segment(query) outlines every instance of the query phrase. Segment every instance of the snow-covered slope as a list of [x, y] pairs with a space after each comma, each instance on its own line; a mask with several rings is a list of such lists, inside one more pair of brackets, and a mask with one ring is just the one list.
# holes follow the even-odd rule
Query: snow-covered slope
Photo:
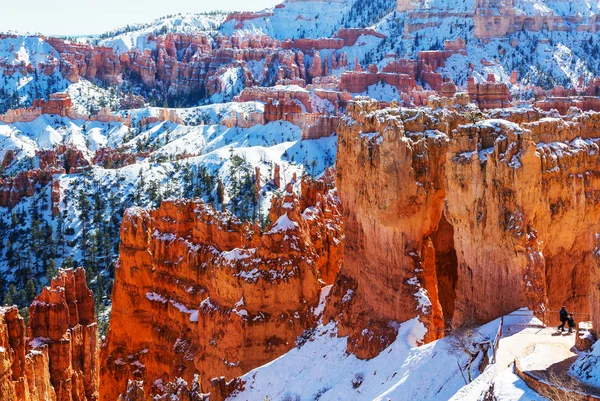
[[9, 65], [30, 64], [48, 63], [58, 57], [58, 52], [41, 37], [29, 36], [9, 36], [0, 40], [0, 63]]
[[554, 15], [564, 17], [570, 16], [589, 17], [599, 14], [600, 10], [600, 4], [598, 1], [582, 0], [572, 0], [568, 1], [558, 0], [517, 0], [515, 6], [518, 11], [527, 15]]
[[[0, 39], [0, 112], [12, 108], [17, 108], [23, 105], [30, 105], [33, 99], [45, 97], [49, 94], [66, 89], [70, 83], [59, 73], [46, 73], [42, 66], [57, 64], [59, 54], [44, 38], [35, 36], [17, 36], [9, 35]], [[36, 72], [32, 73], [27, 70], [32, 69]]]
[[594, 387], [600, 387], [600, 342], [596, 342], [589, 351], [581, 354], [575, 363], [571, 366], [571, 373], [579, 380]]
[[[422, 324], [416, 318], [400, 324], [396, 341], [372, 360], [360, 360], [346, 352], [347, 338], [338, 338], [335, 323], [321, 325], [291, 351], [272, 362], [249, 372], [241, 378], [244, 382], [243, 389], [229, 397], [228, 401], [263, 400], [267, 396], [272, 400], [323, 401], [327, 400], [382, 401], [440, 401], [444, 400], [465, 401], [483, 400], [485, 395], [494, 396], [496, 401], [545, 401], [513, 373], [511, 368], [502, 360], [490, 365], [480, 374], [478, 367], [482, 357], [481, 353], [471, 365], [472, 382], [467, 385], [467, 354], [455, 348], [457, 343], [449, 337], [421, 346], [416, 346], [424, 333]], [[493, 341], [499, 328], [500, 318], [472, 331], [469, 341], [478, 342]], [[505, 337], [514, 336], [517, 342], [524, 325], [540, 323], [537, 319], [525, 317], [517, 320], [507, 321], [504, 326]]]
[[[436, 400], [449, 399], [464, 383], [453, 356], [450, 355], [444, 341], [435, 342], [419, 348], [415, 343], [422, 338], [425, 329], [416, 318], [400, 325], [397, 340], [377, 357], [366, 362], [346, 353], [347, 338], [338, 338], [334, 323], [317, 328], [310, 340], [267, 365], [254, 370], [243, 376], [242, 380], [246, 381], [243, 391], [229, 398], [231, 400], [262, 400], [267, 394], [271, 400], [282, 400], [288, 398], [292, 400], [375, 400]], [[459, 363], [464, 365], [466, 361], [466, 354], [462, 361], [459, 356]]]
[[155, 50], [154, 42], [148, 40], [146, 36], [153, 35], [159, 35], [170, 33], [192, 34], [201, 32], [212, 33], [216, 32], [227, 16], [225, 13], [211, 13], [209, 14], [183, 14], [161, 18], [146, 24], [133, 25], [103, 34], [98, 44], [104, 46], [108, 46], [113, 48], [120, 53], [136, 48], [142, 51], [146, 49]]
[[[242, 30], [263, 32], [271, 36], [281, 40], [285, 39], [330, 37], [341, 27], [344, 16], [349, 12], [354, 0], [306, 0], [302, 1], [293, 0], [283, 2], [281, 7], [277, 7], [272, 10], [273, 15], [242, 21]], [[237, 30], [236, 25], [237, 21], [229, 21], [220, 28], [221, 32], [230, 34]]]

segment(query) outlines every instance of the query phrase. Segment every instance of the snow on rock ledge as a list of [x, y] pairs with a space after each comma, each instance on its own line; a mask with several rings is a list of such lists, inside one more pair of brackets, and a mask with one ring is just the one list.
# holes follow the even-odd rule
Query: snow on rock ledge
[[[304, 180], [301, 185], [302, 194], [299, 198], [290, 188], [281, 197], [273, 199], [270, 215], [272, 227], [263, 233], [258, 225], [242, 222], [230, 214], [218, 212], [200, 201], [166, 201], [156, 210], [131, 209], [124, 217], [121, 230], [122, 244], [113, 293], [113, 306], [108, 337], [101, 350], [103, 364], [101, 400], [111, 401], [127, 390], [128, 382], [143, 382], [146, 394], [163, 394], [159, 387], [151, 385], [157, 380], [172, 381], [179, 377], [190, 384], [198, 373], [202, 390], [211, 393], [211, 399], [219, 400], [232, 390], [236, 382], [226, 383], [255, 367], [270, 361], [293, 347], [297, 336], [318, 322], [314, 311], [321, 304], [321, 287], [331, 283], [340, 266], [343, 240], [339, 207], [331, 172], [321, 181]], [[309, 207], [310, 222], [302, 216]], [[164, 372], [173, 372], [172, 376], [164, 377]]]

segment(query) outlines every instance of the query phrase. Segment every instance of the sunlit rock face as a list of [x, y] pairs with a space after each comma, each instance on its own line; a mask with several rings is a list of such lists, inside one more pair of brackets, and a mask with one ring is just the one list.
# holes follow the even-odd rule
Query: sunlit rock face
[[113, 400], [129, 389], [135, 391], [135, 381], [143, 381], [146, 394], [165, 394], [164, 384], [181, 377], [191, 386], [197, 374], [202, 391], [211, 393], [211, 399], [221, 399], [232, 389], [225, 382], [273, 359], [295, 346], [297, 336], [316, 323], [315, 309], [319, 303], [321, 288], [333, 281], [342, 261], [343, 238], [337, 197], [333, 184], [333, 177], [330, 172], [324, 181], [303, 180], [299, 197], [289, 184], [281, 197], [274, 199], [270, 212], [271, 225], [264, 231], [257, 224], [243, 223], [231, 215], [219, 212], [199, 201], [164, 202], [157, 210], [130, 209], [125, 215], [121, 230], [121, 251], [112, 298], [113, 306], [108, 337], [102, 348], [101, 400]]
[[87, 288], [85, 272], [81, 267], [75, 270], [60, 270], [58, 275], [34, 300], [29, 309], [29, 327], [25, 328], [24, 320], [20, 317], [16, 307], [0, 307], [0, 367], [2, 374], [0, 381], [0, 399], [10, 401], [94, 401], [98, 399], [99, 372], [97, 338], [97, 325], [95, 319], [93, 293]]
[[85, 269], [79, 268], [75, 270], [61, 270], [57, 277], [53, 279], [50, 286], [44, 288], [29, 308], [29, 320], [28, 335], [33, 344], [44, 343], [48, 347], [50, 379], [56, 393], [58, 401], [91, 401], [98, 399], [98, 375], [99, 371], [98, 356], [97, 328], [93, 292], [87, 287]]
[[24, 321], [19, 315], [17, 306], [0, 308], [0, 346], [2, 350], [0, 354], [0, 398], [9, 401], [25, 400], [38, 401], [49, 400], [56, 401], [56, 394], [50, 382], [48, 355], [48, 348], [44, 347], [34, 352], [27, 350], [26, 331]]
[[422, 341], [431, 341], [443, 335], [445, 329], [472, 322], [485, 322], [523, 306], [539, 311], [544, 308], [559, 309], [562, 304], [574, 311], [590, 312], [590, 288], [596, 285], [593, 256], [599, 224], [598, 148], [600, 113], [574, 114], [567, 118], [548, 118], [542, 111], [522, 112], [509, 110], [483, 114], [471, 106], [454, 102], [445, 107], [410, 109], [390, 108], [378, 111], [376, 101], [360, 100], [349, 106], [350, 112], [338, 129], [337, 183], [345, 221], [345, 242], [344, 265], [335, 283], [327, 314], [340, 322], [340, 335], [349, 335], [349, 350], [364, 358], [375, 356], [396, 337], [395, 323], [418, 317], [426, 330]]

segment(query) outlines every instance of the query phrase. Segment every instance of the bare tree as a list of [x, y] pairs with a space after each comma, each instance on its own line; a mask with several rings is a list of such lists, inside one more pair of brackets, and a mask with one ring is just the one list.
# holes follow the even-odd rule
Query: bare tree
[[[452, 331], [452, 332], [447, 338], [447, 345], [450, 354], [456, 356], [457, 363], [466, 385], [472, 381], [471, 368], [472, 364], [476, 359], [482, 349], [482, 343], [478, 333], [474, 326], [463, 326]], [[467, 372], [468, 382], [465, 378], [463, 369], [460, 364], [461, 357], [466, 355], [468, 357], [467, 364], [465, 368]]]
[[557, 372], [550, 371], [546, 380], [545, 381], [550, 384], [544, 387], [540, 394], [552, 401], [579, 401], [584, 398], [580, 395], [583, 389], [579, 383], [573, 378], [567, 375], [562, 375], [555, 373]]

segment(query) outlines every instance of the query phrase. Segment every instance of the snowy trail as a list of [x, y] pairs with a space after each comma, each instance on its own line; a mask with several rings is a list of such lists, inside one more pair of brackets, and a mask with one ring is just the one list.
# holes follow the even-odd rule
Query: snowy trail
[[531, 358], [532, 367], [536, 369], [542, 369], [556, 363], [575, 355], [570, 349], [575, 345], [575, 334], [568, 334], [566, 330], [562, 334], [554, 328], [547, 328], [535, 317], [531, 311], [520, 310], [507, 315], [504, 319], [503, 333], [497, 355], [497, 362], [499, 366], [507, 366], [513, 363], [516, 358], [523, 358], [531, 354], [538, 347], [544, 346], [552, 348], [553, 352], [541, 353], [535, 352], [535, 358]]
[[[500, 401], [540, 401], [546, 399], [529, 388], [514, 372], [514, 360], [518, 359], [522, 369], [530, 372], [541, 378], [551, 382], [550, 377], [556, 378], [563, 383], [569, 380], [567, 374], [568, 368], [575, 359], [577, 354], [572, 351], [575, 343], [575, 334], [561, 333], [553, 327], [547, 328], [528, 310], [522, 309], [505, 316], [502, 333], [496, 357], [496, 363], [490, 366], [475, 380], [456, 394], [451, 400], [458, 401], [479, 399], [493, 384], [496, 398]], [[591, 391], [599, 391], [592, 388]]]
[[538, 341], [526, 348], [523, 355], [517, 357], [522, 370], [527, 372], [539, 379], [549, 383], [556, 387], [564, 387], [597, 397], [600, 397], [600, 388], [585, 384], [574, 379], [569, 373], [570, 368], [578, 357], [574, 347], [575, 339], [575, 334], [562, 334], [552, 327], [541, 329], [537, 337]]

